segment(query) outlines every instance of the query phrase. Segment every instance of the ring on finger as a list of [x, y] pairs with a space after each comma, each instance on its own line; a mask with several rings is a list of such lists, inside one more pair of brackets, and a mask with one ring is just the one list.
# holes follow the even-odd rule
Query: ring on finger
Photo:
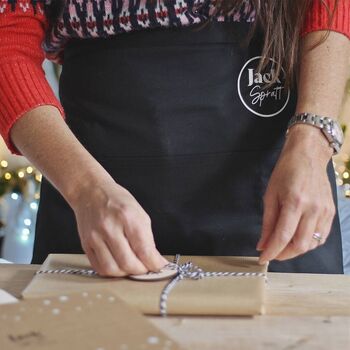
[[313, 232], [312, 238], [316, 240], [316, 242], [317, 240], [319, 245], [322, 241], [322, 234], [317, 232], [315, 232], [314, 234]]

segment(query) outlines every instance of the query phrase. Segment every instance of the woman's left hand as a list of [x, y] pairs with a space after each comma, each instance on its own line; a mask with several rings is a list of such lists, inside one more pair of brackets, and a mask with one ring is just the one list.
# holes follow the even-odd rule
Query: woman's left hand
[[[290, 130], [282, 151], [270, 178], [264, 197], [264, 211], [262, 233], [261, 238], [257, 246], [257, 250], [262, 250], [259, 262], [262, 264], [273, 259], [284, 260], [293, 258], [317, 247], [325, 242], [329, 234], [335, 213], [335, 208], [331, 188], [326, 169], [333, 152], [321, 130], [309, 125], [295, 125]], [[311, 236], [316, 232], [322, 234], [322, 241], [319, 242]]]

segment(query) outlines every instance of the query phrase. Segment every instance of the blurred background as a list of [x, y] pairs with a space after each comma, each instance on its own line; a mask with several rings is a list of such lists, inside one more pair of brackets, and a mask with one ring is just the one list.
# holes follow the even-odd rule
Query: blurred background
[[[33, 246], [37, 211], [40, 194], [41, 174], [23, 157], [11, 155], [0, 135], [0, 257], [14, 263], [30, 263], [31, 259]], [[338, 189], [338, 205], [342, 231], [344, 268], [346, 274], [350, 274], [350, 59], [349, 61], [349, 78], [344, 95], [343, 107], [340, 118], [346, 138], [345, 143], [340, 154], [334, 158]], [[44, 61], [44, 67], [47, 79], [58, 97], [58, 68], [49, 61]]]

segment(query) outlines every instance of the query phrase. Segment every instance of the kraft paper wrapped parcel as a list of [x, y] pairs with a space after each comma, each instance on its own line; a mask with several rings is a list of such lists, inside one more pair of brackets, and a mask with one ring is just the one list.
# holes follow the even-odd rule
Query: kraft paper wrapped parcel
[[[255, 315], [264, 313], [264, 305], [266, 284], [267, 264], [259, 266], [257, 257], [211, 256], [181, 256], [178, 265], [190, 262], [199, 267], [205, 272], [231, 272], [256, 273], [256, 275], [242, 276], [222, 276], [206, 277], [199, 279], [191, 279], [185, 278], [177, 282], [168, 295], [166, 305], [168, 315], [229, 315], [233, 316], [244, 315]], [[57, 295], [58, 293], [62, 293], [87, 291], [92, 288], [102, 287], [111, 289], [120, 299], [135, 307], [144, 314], [155, 315], [160, 315], [160, 298], [163, 290], [172, 278], [159, 281], [136, 281], [129, 278], [106, 278], [95, 275], [90, 276], [59, 273], [41, 273], [35, 275], [32, 281], [23, 292], [23, 297], [27, 298]], [[76, 269], [92, 269], [86, 256], [82, 254], [50, 254], [39, 270]], [[174, 256], [165, 256], [170, 262], [174, 261]]]

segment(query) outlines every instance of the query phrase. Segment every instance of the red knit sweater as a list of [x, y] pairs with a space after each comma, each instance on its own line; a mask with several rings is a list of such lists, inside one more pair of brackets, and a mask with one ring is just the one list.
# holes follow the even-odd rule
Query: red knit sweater
[[[64, 109], [54, 94], [46, 79], [42, 64], [45, 56], [50, 59], [50, 55], [43, 50], [42, 45], [49, 23], [42, 10], [42, 6], [33, 7], [30, 0], [19, 0], [11, 6], [8, 0], [0, 0], [0, 124], [0, 132], [12, 154], [22, 155], [10, 139], [10, 131], [13, 124], [27, 112], [40, 105], [52, 105], [58, 108], [62, 117], [65, 118]], [[328, 23], [328, 13], [326, 7], [322, 5], [320, 0], [314, 0], [312, 5], [308, 12], [301, 35], [303, 36], [313, 31], [329, 29], [343, 34], [350, 38], [350, 0], [339, 0], [339, 4], [330, 27]], [[331, 10], [337, 0], [324, 0]]]

